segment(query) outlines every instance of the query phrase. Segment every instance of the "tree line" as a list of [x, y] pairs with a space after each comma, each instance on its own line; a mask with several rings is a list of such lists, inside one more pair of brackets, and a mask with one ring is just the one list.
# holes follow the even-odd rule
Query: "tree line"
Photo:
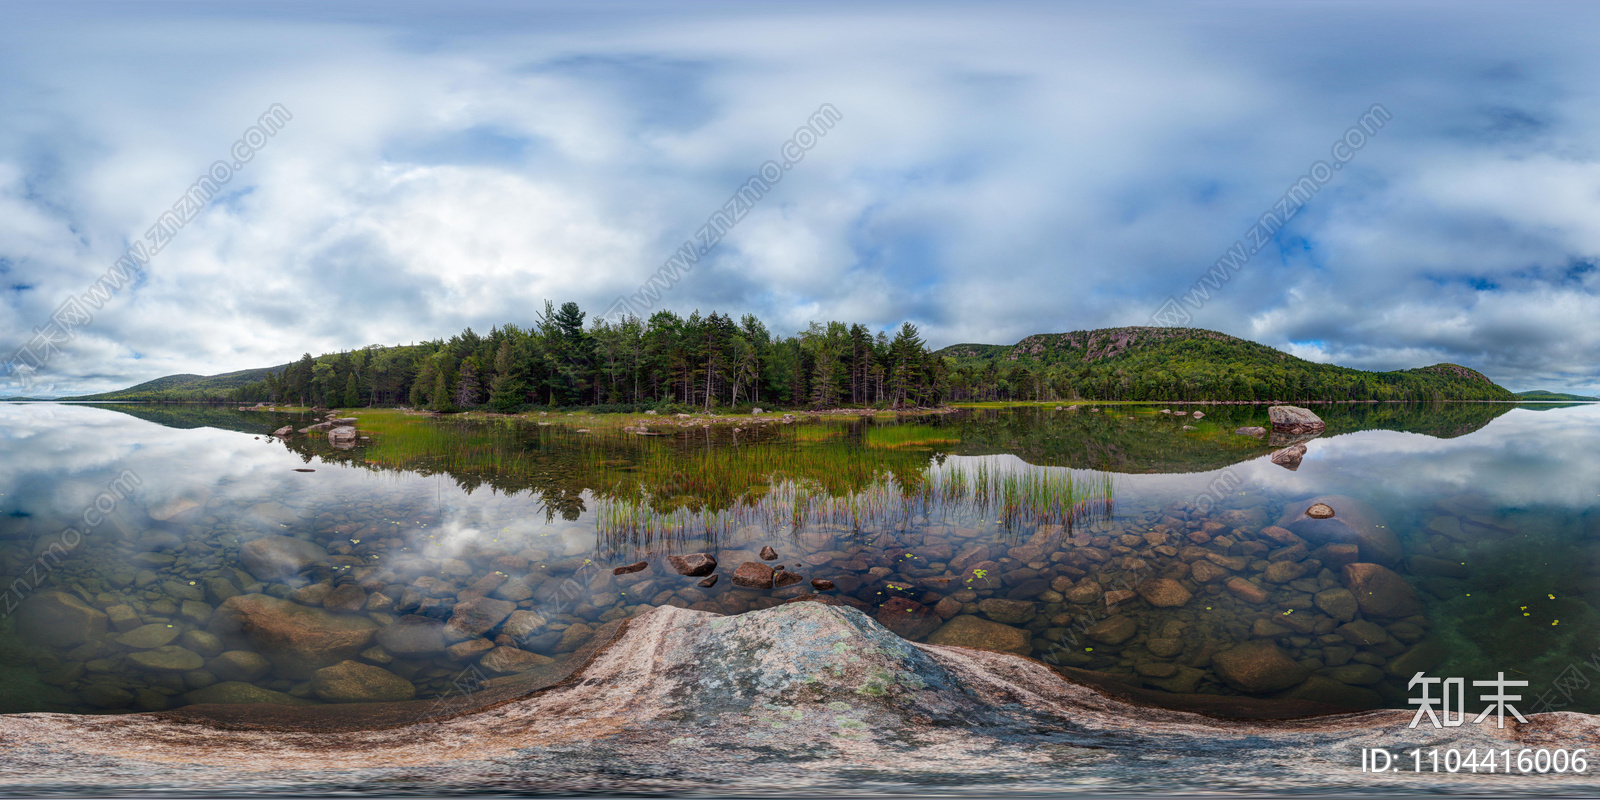
[[948, 365], [929, 351], [916, 326], [905, 322], [893, 335], [858, 324], [815, 323], [793, 336], [774, 335], [755, 315], [691, 314], [686, 318], [670, 311], [585, 324], [586, 313], [572, 301], [557, 307], [548, 301], [533, 326], [504, 325], [481, 335], [470, 328], [448, 339], [396, 347], [377, 346], [314, 358], [308, 353], [276, 374], [234, 390], [230, 400], [331, 406], [404, 405], [444, 412], [481, 407], [508, 413], [532, 407], [614, 406], [621, 407], [743, 408], [765, 404], [788, 407], [876, 406], [894, 408], [938, 405], [949, 396]]

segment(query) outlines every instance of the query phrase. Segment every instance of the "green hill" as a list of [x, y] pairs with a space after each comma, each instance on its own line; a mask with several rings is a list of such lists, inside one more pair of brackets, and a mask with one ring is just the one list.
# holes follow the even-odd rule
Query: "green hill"
[[1516, 397], [1523, 400], [1538, 401], [1600, 401], [1600, 398], [1572, 394], [1552, 392], [1543, 390], [1534, 390], [1516, 393]]
[[249, 369], [209, 376], [183, 374], [166, 376], [120, 390], [92, 395], [64, 398], [68, 400], [124, 400], [158, 400], [171, 401], [194, 400], [218, 400], [228, 398], [230, 392], [246, 385], [263, 380], [267, 375], [280, 373], [289, 365], [285, 364], [274, 367]]
[[[1343, 400], [1418, 401], [1465, 400], [1514, 401], [1517, 397], [1479, 372], [1458, 365], [1442, 364], [1394, 372], [1373, 372], [1308, 361], [1258, 343], [1209, 330], [1182, 328], [1127, 327], [1029, 336], [1014, 345], [957, 344], [935, 352], [953, 367], [952, 381], [966, 382], [974, 399], [1044, 399], [1071, 394], [1102, 400], [1242, 400], [1251, 401]], [[994, 398], [985, 398], [984, 389], [996, 386]]]

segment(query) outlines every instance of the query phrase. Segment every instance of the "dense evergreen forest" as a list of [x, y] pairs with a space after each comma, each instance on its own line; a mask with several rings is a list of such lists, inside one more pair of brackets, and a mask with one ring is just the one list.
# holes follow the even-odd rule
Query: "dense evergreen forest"
[[815, 323], [796, 336], [774, 336], [757, 317], [694, 313], [685, 318], [667, 310], [654, 313], [648, 320], [630, 316], [614, 324], [602, 319], [585, 328], [585, 312], [569, 301], [557, 309], [549, 302], [533, 327], [506, 325], [481, 335], [469, 329], [449, 339], [405, 347], [375, 347], [316, 358], [306, 354], [275, 376], [237, 388], [231, 399], [339, 406], [407, 405], [441, 411], [481, 407], [510, 412], [531, 406], [671, 406], [701, 409], [779, 405], [789, 407], [831, 407], [843, 404], [893, 407], [932, 406], [946, 400], [946, 364], [927, 350], [914, 324], [904, 323], [893, 336], [840, 322]]
[[[1031, 336], [1014, 346], [962, 344], [930, 353], [915, 326], [907, 322], [892, 334], [842, 322], [815, 323], [793, 336], [775, 335], [757, 317], [660, 311], [647, 318], [591, 321], [576, 303], [547, 304], [533, 326], [506, 325], [481, 334], [469, 329], [448, 339], [403, 346], [375, 346], [313, 358], [309, 353], [283, 367], [213, 377], [173, 376], [89, 399], [218, 400], [331, 406], [408, 406], [443, 411], [482, 408], [508, 412], [529, 408], [596, 406], [618, 409], [814, 408], [839, 406], [922, 407], [961, 401], [1182, 400], [1301, 401], [1310, 400], [1516, 400], [1515, 396], [1475, 371], [1448, 364], [1398, 372], [1368, 372], [1306, 361], [1254, 342], [1200, 329], [1124, 328]], [[228, 389], [217, 377], [234, 378]]]

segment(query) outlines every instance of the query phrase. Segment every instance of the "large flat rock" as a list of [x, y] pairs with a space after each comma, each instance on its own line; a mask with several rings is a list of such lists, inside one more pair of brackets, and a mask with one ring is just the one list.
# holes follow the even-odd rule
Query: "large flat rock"
[[[1013, 654], [908, 642], [854, 609], [801, 601], [736, 617], [665, 607], [634, 618], [566, 680], [475, 713], [441, 717], [425, 700], [385, 706], [406, 721], [376, 730], [332, 732], [312, 726], [291, 733], [208, 723], [204, 714], [141, 714], [112, 717], [39, 714], [0, 717], [0, 739], [8, 745], [0, 776], [14, 793], [172, 793], [192, 787], [302, 795], [351, 790], [409, 794], [550, 792], [811, 795], [962, 792], [1060, 794], [1227, 792], [1393, 795], [1397, 792], [1594, 795], [1596, 779], [1574, 775], [1363, 774], [1360, 749], [1596, 747], [1600, 731], [1593, 717], [1564, 713], [1529, 715], [1530, 723], [1499, 730], [1491, 722], [1447, 730], [1408, 729], [1411, 710], [1393, 710], [1285, 721], [1231, 721], [1141, 705], [1066, 678], [1043, 663]], [[288, 715], [316, 710], [259, 705]], [[1347, 690], [1319, 680], [1322, 693]]]

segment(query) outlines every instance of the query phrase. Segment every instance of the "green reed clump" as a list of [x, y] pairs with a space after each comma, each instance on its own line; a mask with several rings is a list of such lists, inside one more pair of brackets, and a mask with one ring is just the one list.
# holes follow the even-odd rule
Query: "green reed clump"
[[901, 423], [886, 425], [871, 425], [866, 427], [863, 438], [866, 446], [874, 448], [934, 447], [960, 444], [960, 437], [952, 428], [938, 426], [912, 423]]

